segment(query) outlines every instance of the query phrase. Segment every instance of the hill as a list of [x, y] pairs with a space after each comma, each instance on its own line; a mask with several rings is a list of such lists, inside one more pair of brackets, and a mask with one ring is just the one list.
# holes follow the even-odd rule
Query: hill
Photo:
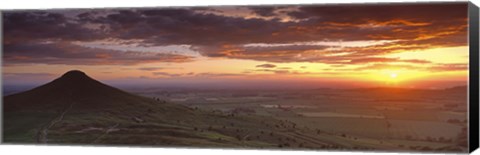
[[317, 135], [318, 131], [297, 128], [295, 123], [262, 116], [240, 116], [219, 111], [207, 111], [136, 95], [109, 86], [97, 81], [80, 71], [70, 71], [51, 82], [28, 91], [4, 97], [4, 118], [3, 143], [34, 143], [77, 144], [140, 145], [156, 146], [233, 147], [276, 148], [280, 147], [299, 148], [343, 148], [348, 147], [332, 141], [325, 141], [318, 137], [309, 135]]

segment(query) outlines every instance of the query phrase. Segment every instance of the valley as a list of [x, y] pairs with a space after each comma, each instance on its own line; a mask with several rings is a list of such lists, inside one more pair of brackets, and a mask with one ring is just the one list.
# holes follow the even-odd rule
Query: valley
[[221, 148], [288, 149], [371, 150], [422, 151], [444, 151], [451, 152], [466, 151], [466, 105], [465, 101], [466, 87], [432, 90], [393, 88], [345, 89], [271, 90], [218, 90], [143, 88], [121, 90], [96, 81], [80, 71], [70, 71], [54, 81], [28, 91], [4, 97], [4, 143], [22, 144], [26, 143], [37, 144], [98, 145], [133, 146], [194, 147]]

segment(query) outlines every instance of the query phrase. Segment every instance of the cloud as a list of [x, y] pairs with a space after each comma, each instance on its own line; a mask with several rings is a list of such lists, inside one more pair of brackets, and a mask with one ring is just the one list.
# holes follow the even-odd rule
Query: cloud
[[153, 75], [158, 76], [174, 77], [179, 77], [185, 75], [180, 73], [175, 73], [161, 72], [152, 72]]
[[468, 71], [468, 64], [464, 64], [456, 63], [454, 64], [438, 64], [434, 66], [428, 68], [427, 70], [430, 71], [434, 72], [445, 71]]
[[274, 73], [277, 74], [287, 74], [291, 72], [288, 70], [275, 70]]
[[270, 17], [278, 15], [275, 12], [276, 8], [277, 9], [276, 7], [268, 6], [264, 7], [258, 6], [254, 7], [250, 7], [251, 10], [256, 14], [260, 16], [266, 17]]
[[4, 47], [4, 57], [5, 64], [35, 63], [38, 64], [56, 64], [79, 65], [130, 65], [146, 63], [161, 62], [187, 62], [192, 61], [193, 57], [179, 55], [158, 53], [154, 53], [130, 51], [120, 51], [104, 49], [85, 47], [66, 42], [52, 43], [41, 43], [23, 42], [25, 43], [11, 44], [6, 44]]
[[6, 84], [18, 84], [22, 85], [36, 83], [38, 82], [43, 83], [53, 79], [56, 77], [58, 77], [59, 76], [54, 74], [48, 73], [12, 73], [6, 72], [2, 74], [3, 78], [3, 83]]
[[448, 21], [457, 22], [466, 18], [466, 12], [463, 10], [467, 8], [466, 3], [438, 3], [434, 4], [369, 4], [321, 5], [309, 5], [300, 7], [297, 11], [288, 13], [294, 18], [314, 20], [314, 21], [319, 22], [341, 23], [341, 25], [354, 24], [358, 26], [361, 26], [366, 23], [378, 23], [383, 25], [396, 26], [400, 25], [415, 26], [424, 26], [435, 23], [441, 23], [448, 24]]
[[152, 72], [153, 75], [158, 76], [162, 76], [171, 78], [182, 77], [182, 78], [189, 77], [201, 77], [205, 78], [220, 77], [230, 77], [241, 76], [245, 76], [244, 74], [230, 73], [213, 73], [209, 72], [197, 73], [192, 72], [186, 73], [178, 73], [160, 72]]
[[92, 40], [105, 37], [107, 36], [102, 36], [101, 31], [93, 30], [83, 27], [83, 23], [81, 24], [74, 20], [69, 18], [64, 15], [60, 13], [55, 13], [43, 11], [14, 11], [10, 12], [8, 11], [3, 14], [4, 34], [3, 38], [5, 43], [29, 41], [33, 41], [56, 40], [60, 39], [63, 40]]
[[375, 63], [373, 64], [365, 65], [363, 66], [351, 69], [332, 69], [330, 70], [341, 71], [367, 71], [382, 70], [386, 69], [391, 70], [397, 70], [401, 69], [408, 70], [421, 70], [431, 72], [440, 72], [461, 71], [468, 71], [468, 65], [466, 64], [457, 63], [451, 64], [442, 64], [434, 63], [426, 65], [421, 66], [417, 66], [410, 64], [395, 64], [379, 63]]
[[[32, 11], [5, 11], [4, 16], [4, 49], [9, 63], [88, 64], [134, 64], [150, 62], [178, 62], [195, 61], [191, 56], [168, 54], [157, 54], [134, 51], [125, 52], [106, 49], [95, 49], [72, 45], [75, 42], [93, 42], [107, 39], [126, 40], [135, 40], [135, 42], [123, 42], [122, 44], [151, 47], [174, 45], [185, 45], [202, 56], [255, 60], [271, 62], [311, 62], [333, 64], [352, 62], [376, 63], [383, 60], [361, 58], [380, 57], [390, 53], [443, 47], [466, 46], [467, 42], [467, 3], [463, 2], [454, 3], [405, 4], [319, 5], [291, 6], [278, 7], [272, 6], [242, 6], [257, 16], [266, 18], [250, 18], [210, 13], [199, 13], [198, 8], [167, 8], [80, 10]], [[360, 41], [390, 41], [379, 44], [357, 47], [342, 46], [341, 43], [350, 43]], [[338, 45], [310, 45], [305, 43], [321, 41], [338, 42]], [[251, 44], [277, 45], [286, 43], [304, 43], [285, 46], [245, 46]], [[391, 60], [412, 63], [429, 63], [422, 60]], [[32, 52], [34, 48], [39, 50]]]
[[166, 68], [158, 67], [141, 67], [143, 68], [138, 68], [138, 70], [147, 71], [153, 71], [162, 70]]
[[255, 67], [260, 68], [274, 68], [277, 66], [273, 64], [260, 64], [262, 65], [258, 65]]
[[373, 64], [360, 67], [354, 68], [356, 69], [344, 69], [347, 70], [359, 71], [370, 70], [378, 70], [387, 69], [392, 70], [405, 69], [410, 70], [415, 69], [419, 69], [419, 67], [411, 65], [403, 64], [390, 64], [376, 63], [378, 64]]
[[245, 76], [244, 74], [230, 73], [216, 73], [207, 72], [203, 73], [199, 73], [194, 76], [201, 77], [228, 77], [241, 76]]
[[2, 75], [6, 77], [51, 77], [56, 75], [49, 73], [48, 73], [3, 73]]
[[371, 57], [367, 58], [363, 58], [353, 59], [347, 64], [358, 64], [371, 63], [375, 63], [384, 62], [382, 63], [389, 62], [400, 62], [413, 63], [424, 64], [431, 63], [431, 62], [426, 60], [412, 59], [406, 59], [394, 58], [376, 57]]
[[275, 69], [267, 68], [263, 69], [247, 70], [248, 73], [256, 73], [256, 75], [261, 75], [265, 73], [265, 72], [269, 73], [278, 74], [313, 74], [310, 72], [304, 72], [296, 70], [294, 70], [288, 67], [282, 67], [280, 68]]

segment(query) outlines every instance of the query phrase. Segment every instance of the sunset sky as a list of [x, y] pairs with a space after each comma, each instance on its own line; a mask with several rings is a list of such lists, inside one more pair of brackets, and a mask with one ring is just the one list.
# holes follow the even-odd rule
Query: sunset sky
[[239, 86], [257, 87], [270, 86], [284, 86], [316, 88], [327, 87], [376, 87], [383, 86], [433, 88], [441, 88], [467, 84], [468, 69], [467, 14], [467, 2], [447, 3], [360, 5], [315, 5], [293, 6], [244, 6], [120, 9], [101, 9], [30, 11], [11, 11], [3, 12], [3, 72], [4, 84], [42, 84], [52, 80], [69, 70], [75, 69], [82, 70], [92, 77], [106, 83], [117, 85], [202, 86], [230, 87]]

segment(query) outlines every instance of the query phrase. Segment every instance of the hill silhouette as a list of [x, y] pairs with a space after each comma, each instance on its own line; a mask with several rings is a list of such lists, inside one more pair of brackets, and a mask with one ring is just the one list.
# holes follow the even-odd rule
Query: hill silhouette
[[[343, 133], [329, 130], [338, 128], [337, 124], [328, 122], [337, 122], [355, 123], [349, 119], [362, 122], [377, 121], [369, 118], [337, 118], [331, 117], [321, 118], [311, 117], [298, 113], [292, 108], [259, 108], [242, 100], [231, 102], [219, 100], [226, 103], [214, 103], [210, 105], [224, 104], [237, 110], [220, 110], [203, 106], [204, 102], [183, 104], [178, 104], [133, 94], [124, 91], [104, 84], [81, 71], [75, 70], [68, 72], [46, 84], [21, 93], [5, 96], [3, 104], [3, 143], [11, 143], [105, 145], [123, 145], [191, 147], [259, 148], [316, 149], [363, 149], [390, 150], [397, 147], [389, 143], [383, 143], [386, 145], [373, 144], [370, 138], [383, 135], [366, 133], [365, 138], [355, 133]], [[410, 117], [412, 110], [418, 110], [416, 106], [432, 106], [446, 110], [462, 110], [462, 103], [455, 100], [466, 98], [466, 86], [442, 90], [431, 90], [388, 88], [350, 89], [346, 90], [328, 89], [317, 89], [306, 93], [320, 96], [318, 108], [306, 108], [307, 112], [317, 110], [323, 112], [326, 105], [336, 108], [345, 106], [348, 110], [364, 106], [359, 112], [368, 111], [366, 116], [373, 115], [369, 112], [379, 106], [390, 105], [407, 109], [401, 110], [380, 109], [381, 112], [392, 113], [391, 117], [401, 120], [413, 121], [418, 118]], [[282, 92], [276, 94], [298, 96], [292, 100], [281, 98], [275, 101], [290, 101], [295, 102], [304, 97], [310, 102], [312, 99], [297, 92], [288, 93]], [[381, 131], [389, 128], [388, 121], [378, 120], [382, 122], [369, 129]], [[430, 120], [430, 114], [424, 114], [419, 121]], [[242, 109], [242, 104], [247, 104], [246, 108]], [[354, 100], [343, 100], [350, 97]], [[428, 112], [420, 108], [421, 112]]]
[[[4, 143], [45, 143], [68, 144], [88, 144], [137, 145], [188, 146], [200, 147], [204, 146], [215, 147], [277, 147], [282, 139], [303, 136], [299, 133], [292, 134], [284, 131], [293, 132], [298, 129], [292, 127], [283, 129], [278, 127], [280, 121], [269, 117], [253, 116], [237, 116], [219, 111], [206, 111], [168, 102], [140, 96], [129, 93], [102, 83], [77, 70], [73, 70], [46, 84], [30, 90], [4, 97]], [[324, 147], [326, 143], [311, 139], [311, 146]], [[268, 132], [271, 136], [264, 136]], [[255, 135], [255, 140], [250, 139]]]
[[43, 107], [63, 107], [75, 102], [82, 103], [77, 105], [78, 107], [85, 108], [95, 108], [109, 106], [113, 106], [124, 103], [137, 102], [144, 102], [144, 98], [139, 97], [107, 85], [93, 79], [83, 72], [77, 70], [73, 70], [64, 74], [60, 77], [46, 84], [25, 92], [20, 93], [7, 96], [4, 98], [5, 104], [4, 106], [6, 111]]

